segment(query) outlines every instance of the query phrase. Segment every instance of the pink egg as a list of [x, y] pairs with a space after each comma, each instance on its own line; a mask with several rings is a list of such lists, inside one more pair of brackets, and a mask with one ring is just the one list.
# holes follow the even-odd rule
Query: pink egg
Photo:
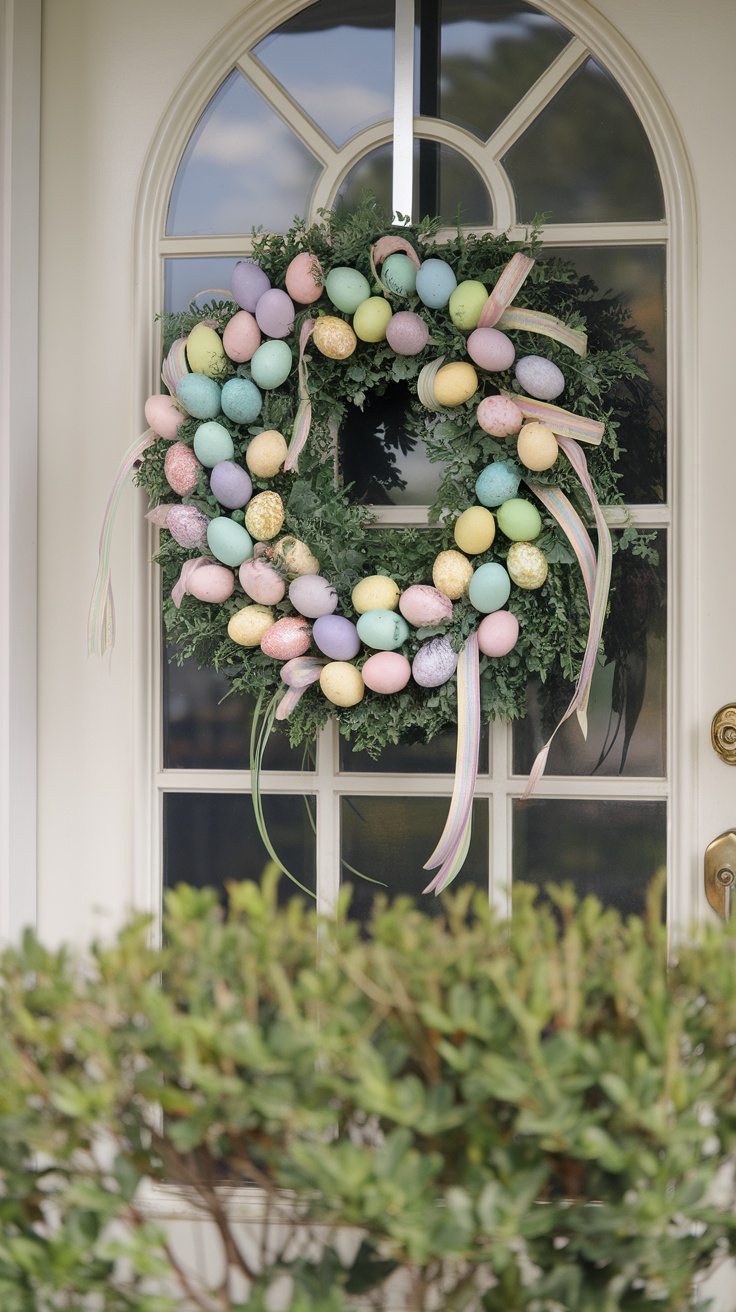
[[304, 618], [292, 616], [288, 616], [279, 620], [267, 630], [261, 642], [261, 649], [266, 655], [278, 660], [288, 660], [304, 654], [309, 649], [311, 638], [311, 627]]
[[467, 353], [476, 365], [488, 371], [503, 371], [510, 368], [515, 358], [515, 347], [509, 338], [499, 329], [491, 328], [477, 328], [471, 332], [467, 340]]
[[294, 304], [286, 292], [276, 288], [272, 288], [264, 293], [259, 299], [255, 309], [255, 314], [258, 325], [264, 334], [272, 338], [281, 339], [287, 337], [293, 328], [295, 313]]
[[249, 361], [261, 343], [261, 332], [256, 320], [252, 314], [245, 310], [238, 310], [228, 322], [223, 332], [222, 339], [224, 349], [228, 357], [234, 362], [241, 363]]
[[487, 615], [481, 622], [477, 630], [479, 649], [485, 654], [491, 657], [500, 657], [509, 653], [516, 644], [519, 634], [519, 622], [513, 614], [505, 610], [499, 610]]
[[192, 448], [182, 442], [175, 442], [167, 450], [164, 462], [164, 474], [172, 490], [182, 496], [189, 495], [197, 486], [199, 474], [202, 467]]
[[478, 405], [476, 415], [478, 423], [487, 433], [497, 437], [511, 436], [520, 430], [524, 417], [520, 408], [510, 399], [500, 396], [485, 397]]
[[332, 613], [337, 609], [338, 597], [333, 585], [319, 575], [309, 574], [300, 576], [289, 584], [289, 598], [293, 606], [301, 615], [315, 619]]
[[371, 690], [380, 694], [388, 695], [402, 690], [408, 682], [412, 672], [409, 660], [397, 651], [380, 651], [369, 657], [363, 666], [361, 671], [365, 685]]
[[187, 591], [196, 598], [204, 602], [219, 604], [227, 600], [233, 593], [235, 586], [235, 579], [232, 571], [221, 564], [212, 563], [201, 566], [191, 574], [187, 584]]
[[209, 522], [207, 517], [193, 506], [180, 505], [171, 507], [166, 513], [165, 526], [179, 545], [186, 549], [207, 548], [207, 530]]
[[241, 585], [248, 596], [254, 601], [263, 605], [273, 605], [282, 600], [286, 593], [286, 583], [271, 564], [261, 558], [253, 558], [245, 561], [239, 568], [239, 577]]
[[240, 260], [235, 266], [231, 279], [231, 290], [238, 304], [244, 309], [251, 313], [255, 311], [257, 301], [270, 287], [270, 280], [263, 270], [251, 260]]
[[453, 609], [451, 600], [437, 589], [428, 585], [412, 585], [402, 593], [398, 603], [400, 612], [411, 625], [419, 627], [441, 623], [452, 618]]
[[332, 660], [341, 661], [349, 661], [358, 654], [361, 644], [355, 624], [345, 617], [333, 614], [317, 617], [313, 627], [312, 638], [317, 648]]
[[173, 397], [162, 394], [155, 394], [148, 398], [145, 404], [144, 411], [146, 421], [156, 434], [165, 440], [172, 441], [177, 438], [179, 428], [185, 421], [187, 417], [175, 403]]
[[411, 356], [419, 353], [427, 343], [429, 334], [428, 324], [417, 314], [410, 311], [399, 311], [392, 316], [386, 329], [386, 340], [396, 354]]
[[285, 279], [286, 289], [292, 299], [300, 304], [311, 304], [318, 300], [322, 294], [324, 288], [321, 284], [322, 272], [321, 266], [315, 256], [308, 252], [302, 252], [293, 258], [286, 270]]

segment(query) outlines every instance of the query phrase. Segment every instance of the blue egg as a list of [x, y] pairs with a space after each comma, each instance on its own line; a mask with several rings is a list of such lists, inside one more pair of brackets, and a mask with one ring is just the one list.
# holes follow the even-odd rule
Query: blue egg
[[210, 520], [207, 530], [207, 542], [212, 553], [222, 564], [235, 568], [253, 556], [254, 548], [251, 536], [243, 526], [223, 515]]
[[500, 609], [504, 606], [509, 597], [511, 588], [511, 580], [504, 566], [497, 562], [489, 562], [478, 567], [472, 575], [468, 590], [470, 601], [477, 610], [484, 613], [490, 613]]
[[444, 261], [434, 258], [430, 258], [422, 262], [421, 266], [416, 275], [416, 292], [423, 304], [431, 308], [444, 308], [448, 303], [451, 295], [457, 285], [456, 275], [450, 265]]
[[225, 459], [215, 465], [211, 472], [210, 479], [211, 491], [221, 505], [228, 509], [239, 509], [246, 505], [252, 495], [252, 481], [247, 471], [230, 459]]
[[409, 636], [409, 627], [405, 619], [394, 611], [383, 609], [375, 609], [364, 612], [357, 621], [357, 632], [361, 640], [366, 646], [379, 650], [394, 650], [402, 645]]
[[521, 479], [520, 473], [511, 462], [495, 461], [484, 469], [478, 477], [475, 484], [476, 495], [481, 504], [487, 507], [495, 507], [500, 505], [509, 498], [515, 498]]
[[253, 381], [259, 388], [272, 389], [280, 386], [286, 379], [291, 371], [293, 360], [291, 349], [285, 341], [279, 339], [264, 342], [257, 348], [250, 361], [250, 369]]
[[203, 466], [210, 468], [216, 466], [219, 462], [231, 460], [234, 454], [234, 445], [231, 435], [223, 425], [215, 421], [211, 420], [199, 425], [195, 433], [193, 444], [194, 452]]
[[176, 388], [176, 396], [183, 407], [191, 417], [204, 420], [215, 418], [221, 411], [221, 390], [219, 384], [207, 375], [196, 373], [190, 373], [183, 376], [178, 382]]
[[260, 391], [250, 379], [240, 378], [233, 378], [228, 380], [222, 388], [221, 401], [221, 407], [226, 416], [236, 423], [241, 424], [248, 424], [254, 422], [262, 408], [262, 397]]

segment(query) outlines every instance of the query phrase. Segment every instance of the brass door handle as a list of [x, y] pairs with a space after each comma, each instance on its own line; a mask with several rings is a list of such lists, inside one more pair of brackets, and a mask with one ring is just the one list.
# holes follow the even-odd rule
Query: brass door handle
[[732, 892], [736, 878], [736, 831], [730, 830], [721, 834], [707, 846], [704, 857], [704, 881], [706, 894], [709, 904], [720, 917], [727, 921], [731, 919], [732, 903]]

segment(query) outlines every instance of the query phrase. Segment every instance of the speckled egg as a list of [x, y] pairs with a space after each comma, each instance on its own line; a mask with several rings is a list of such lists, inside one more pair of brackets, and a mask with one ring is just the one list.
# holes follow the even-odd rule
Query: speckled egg
[[345, 617], [331, 614], [322, 616], [315, 620], [312, 633], [313, 642], [321, 652], [332, 660], [350, 660], [358, 654], [361, 644], [355, 624]]
[[237, 263], [233, 271], [230, 287], [233, 295], [240, 306], [251, 313], [255, 311], [258, 300], [271, 286], [269, 278], [263, 270], [251, 260], [242, 260]]
[[253, 601], [266, 605], [276, 605], [282, 600], [286, 593], [287, 586], [285, 581], [273, 566], [267, 561], [260, 558], [247, 559], [239, 568], [239, 579], [244, 591]]
[[450, 408], [463, 404], [471, 398], [478, 389], [478, 379], [476, 371], [470, 363], [456, 361], [441, 366], [434, 377], [433, 386], [434, 396], [438, 405]]
[[386, 339], [392, 350], [399, 355], [411, 356], [420, 353], [426, 345], [429, 337], [429, 327], [419, 315], [410, 311], [399, 311], [392, 316], [386, 328]]
[[193, 506], [180, 505], [171, 507], [167, 512], [165, 522], [166, 527], [178, 544], [186, 549], [204, 548], [207, 544], [209, 519]]
[[412, 585], [401, 594], [399, 601], [399, 610], [404, 617], [414, 628], [438, 624], [451, 620], [453, 612], [452, 601], [437, 588], [427, 585]]
[[210, 476], [210, 486], [213, 494], [221, 505], [228, 509], [238, 509], [244, 507], [252, 495], [252, 482], [247, 472], [233, 460], [225, 460], [215, 465], [212, 469]]
[[536, 472], [547, 470], [553, 466], [557, 458], [559, 449], [555, 434], [548, 426], [540, 422], [530, 422], [523, 425], [519, 433], [517, 441], [517, 450], [520, 461], [529, 469]]
[[320, 263], [314, 255], [308, 252], [301, 252], [292, 259], [287, 268], [285, 276], [285, 283], [287, 292], [293, 300], [302, 305], [312, 304], [319, 299], [323, 291], [322, 281], [323, 273]]
[[416, 292], [423, 304], [431, 308], [437, 309], [444, 308], [448, 303], [452, 294], [457, 286], [456, 276], [451, 266], [445, 261], [434, 258], [428, 258], [422, 262], [421, 266], [416, 275]]
[[235, 579], [231, 570], [222, 565], [208, 563], [202, 565], [192, 573], [187, 583], [187, 592], [199, 600], [209, 603], [220, 604], [227, 600], [235, 589]]
[[351, 326], [341, 319], [334, 316], [322, 316], [316, 320], [312, 335], [312, 339], [316, 348], [327, 358], [339, 360], [347, 358], [355, 351], [357, 344], [357, 338]]
[[475, 484], [475, 492], [480, 503], [487, 507], [496, 507], [516, 495], [521, 479], [518, 469], [510, 462], [494, 461], [491, 465], [487, 466], [478, 477]]
[[510, 436], [518, 432], [522, 425], [524, 417], [520, 408], [510, 399], [499, 396], [483, 398], [477, 407], [476, 416], [479, 426], [486, 432], [493, 436], [500, 437]]
[[470, 334], [467, 340], [467, 352], [477, 366], [489, 372], [505, 371], [511, 367], [515, 358], [515, 348], [511, 340], [499, 329], [491, 328], [476, 328]]
[[193, 446], [194, 452], [201, 464], [208, 468], [212, 468], [220, 462], [231, 460], [234, 454], [234, 445], [232, 437], [228, 430], [219, 422], [212, 420], [200, 424], [195, 432]]
[[258, 494], [249, 502], [245, 517], [245, 527], [255, 540], [264, 541], [269, 541], [276, 537], [283, 525], [284, 517], [284, 507], [280, 495], [271, 491], [265, 491]]
[[198, 323], [189, 333], [186, 344], [187, 361], [191, 370], [196, 373], [201, 373], [213, 378], [220, 376], [227, 367], [227, 359], [222, 340], [215, 329], [204, 323]]
[[222, 388], [221, 401], [222, 410], [231, 421], [237, 424], [249, 424], [255, 421], [262, 407], [262, 397], [260, 391], [251, 380], [237, 377], [228, 380]]
[[451, 600], [458, 600], [466, 591], [473, 572], [473, 567], [469, 560], [461, 552], [452, 549], [439, 553], [434, 562], [432, 572], [433, 581], [436, 588]]
[[360, 304], [353, 317], [353, 329], [358, 339], [365, 342], [374, 343], [382, 341], [386, 338], [387, 328], [393, 313], [390, 303], [382, 296], [370, 296]]
[[199, 475], [202, 466], [191, 447], [182, 442], [175, 442], [167, 450], [164, 462], [164, 474], [172, 490], [181, 496], [189, 495], [197, 487]]
[[489, 294], [484, 285], [477, 280], [465, 280], [457, 285], [449, 299], [449, 309], [450, 317], [454, 325], [462, 330], [471, 330], [476, 328], [482, 311]]
[[469, 583], [469, 595], [472, 605], [481, 612], [488, 613], [499, 609], [505, 605], [510, 594], [511, 580], [507, 571], [499, 562], [489, 562], [477, 567]]
[[398, 604], [400, 594], [400, 590], [395, 581], [384, 575], [376, 575], [366, 577], [356, 584], [352, 592], [351, 598], [354, 609], [359, 615], [371, 610], [379, 609], [386, 610], [395, 610]]
[[563, 392], [565, 385], [565, 378], [558, 366], [546, 358], [532, 355], [520, 358], [516, 363], [515, 374], [521, 387], [529, 396], [546, 401], [552, 401]]
[[519, 623], [515, 616], [507, 610], [500, 609], [490, 614], [486, 615], [479, 625], [477, 632], [479, 649], [487, 656], [499, 658], [509, 653], [516, 644], [519, 634]]
[[260, 345], [251, 359], [250, 368], [252, 380], [260, 389], [269, 390], [281, 386], [288, 377], [293, 365], [292, 351], [284, 340], [269, 340]]
[[362, 675], [354, 665], [344, 661], [332, 661], [324, 667], [320, 675], [320, 686], [324, 696], [335, 705], [343, 707], [348, 707], [358, 704], [364, 696], [365, 687]]
[[185, 421], [187, 417], [171, 396], [158, 394], [150, 396], [145, 404], [144, 411], [146, 421], [156, 435], [168, 441], [172, 441], [177, 438], [179, 428]]
[[177, 399], [188, 415], [194, 418], [206, 420], [215, 418], [221, 412], [221, 389], [218, 383], [204, 374], [190, 373], [180, 379], [176, 389]]
[[331, 614], [336, 610], [338, 603], [337, 593], [332, 584], [326, 579], [318, 575], [309, 574], [300, 576], [291, 582], [289, 589], [289, 599], [296, 610], [302, 615], [313, 619]]
[[447, 682], [454, 675], [459, 658], [446, 637], [437, 637], [420, 647], [412, 662], [412, 676], [417, 684], [423, 687], [438, 687]]
[[259, 645], [267, 630], [275, 624], [275, 617], [273, 612], [267, 607], [260, 605], [247, 605], [230, 618], [228, 625], [228, 635], [232, 640], [240, 645], [248, 647], [255, 647]]
[[231, 567], [238, 567], [253, 555], [253, 543], [250, 535], [242, 525], [225, 516], [218, 516], [209, 521], [207, 532], [207, 542], [212, 553], [221, 563]]
[[276, 567], [285, 575], [291, 579], [304, 574], [319, 574], [320, 563], [305, 543], [291, 536], [285, 536], [270, 549], [269, 553]]
[[337, 309], [347, 314], [354, 314], [360, 304], [371, 295], [370, 285], [366, 277], [358, 270], [344, 266], [338, 266], [329, 272], [325, 281], [325, 288], [328, 298]]
[[362, 676], [365, 684], [371, 691], [384, 695], [390, 695], [401, 691], [407, 684], [411, 676], [411, 664], [404, 655], [396, 651], [379, 651], [367, 659], [362, 667]]
[[473, 506], [462, 512], [455, 524], [453, 532], [457, 544], [461, 551], [470, 555], [480, 555], [489, 549], [495, 537], [495, 521], [491, 512], [485, 506]]
[[541, 531], [542, 523], [540, 514], [535, 505], [523, 498], [516, 497], [505, 501], [497, 510], [497, 518], [498, 526], [507, 537], [515, 541], [532, 541]]
[[381, 280], [391, 293], [401, 296], [411, 295], [416, 290], [417, 266], [407, 254], [401, 252], [397, 252], [388, 256], [383, 263], [380, 272]]
[[405, 642], [409, 634], [409, 627], [405, 619], [394, 610], [375, 609], [366, 611], [360, 615], [356, 625], [359, 638], [366, 646], [379, 650], [394, 650]]
[[276, 288], [270, 288], [259, 299], [255, 308], [255, 315], [258, 325], [264, 334], [270, 338], [281, 339], [286, 337], [292, 332], [295, 315], [295, 310], [293, 302], [287, 292]]
[[233, 315], [224, 328], [222, 342], [227, 355], [231, 360], [237, 363], [243, 363], [249, 361], [261, 343], [261, 331], [254, 316], [246, 310], [240, 310]]
[[288, 448], [285, 436], [276, 430], [264, 430], [253, 438], [246, 449], [245, 458], [248, 468], [253, 476], [259, 478], [272, 478], [280, 471], [286, 458]]
[[519, 541], [514, 543], [509, 550], [507, 560], [507, 567], [510, 577], [516, 585], [523, 589], [534, 590], [542, 586], [547, 578], [548, 570], [548, 562], [542, 551], [532, 543]]
[[278, 620], [264, 635], [261, 641], [261, 650], [268, 656], [281, 661], [293, 659], [306, 653], [311, 643], [311, 627], [304, 618], [294, 616], [287, 616]]

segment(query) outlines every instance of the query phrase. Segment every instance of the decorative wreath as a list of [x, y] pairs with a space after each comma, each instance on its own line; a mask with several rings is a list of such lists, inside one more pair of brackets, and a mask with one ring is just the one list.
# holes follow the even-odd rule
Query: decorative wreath
[[[358, 213], [255, 238], [252, 257], [236, 264], [230, 290], [164, 320], [164, 391], [145, 404], [149, 428], [124, 457], [103, 528], [100, 571], [90, 619], [90, 645], [101, 653], [114, 637], [108, 545], [116, 500], [131, 468], [151, 499], [150, 517], [159, 525], [165, 624], [178, 656], [222, 671], [234, 691], [254, 695], [267, 729], [280, 720], [294, 744], [313, 738], [332, 716], [355, 747], [376, 755], [386, 744], [430, 739], [449, 725], [459, 725], [457, 776], [449, 823], [436, 854], [435, 892], [455, 876], [467, 850], [480, 721], [523, 716], [528, 677], [557, 671], [578, 684], [564, 718], [576, 711], [582, 725], [607, 604], [612, 546], [599, 503], [620, 504], [617, 426], [608, 397], [614, 383], [644, 375], [635, 353], [636, 336], [618, 311], [598, 325], [598, 341], [588, 341], [584, 311], [591, 289], [567, 263], [544, 257], [536, 226], [525, 244], [486, 234], [439, 239], [439, 220], [397, 229], [368, 202]], [[363, 480], [373, 503], [400, 482], [395, 455], [421, 445], [443, 471], [427, 528], [380, 525], [355, 491], [354, 472], [372, 464], [372, 482]], [[391, 403], [380, 422], [371, 420], [371, 410], [386, 396]], [[543, 770], [548, 743], [535, 764], [527, 793]], [[598, 530], [595, 551], [586, 524]]]

